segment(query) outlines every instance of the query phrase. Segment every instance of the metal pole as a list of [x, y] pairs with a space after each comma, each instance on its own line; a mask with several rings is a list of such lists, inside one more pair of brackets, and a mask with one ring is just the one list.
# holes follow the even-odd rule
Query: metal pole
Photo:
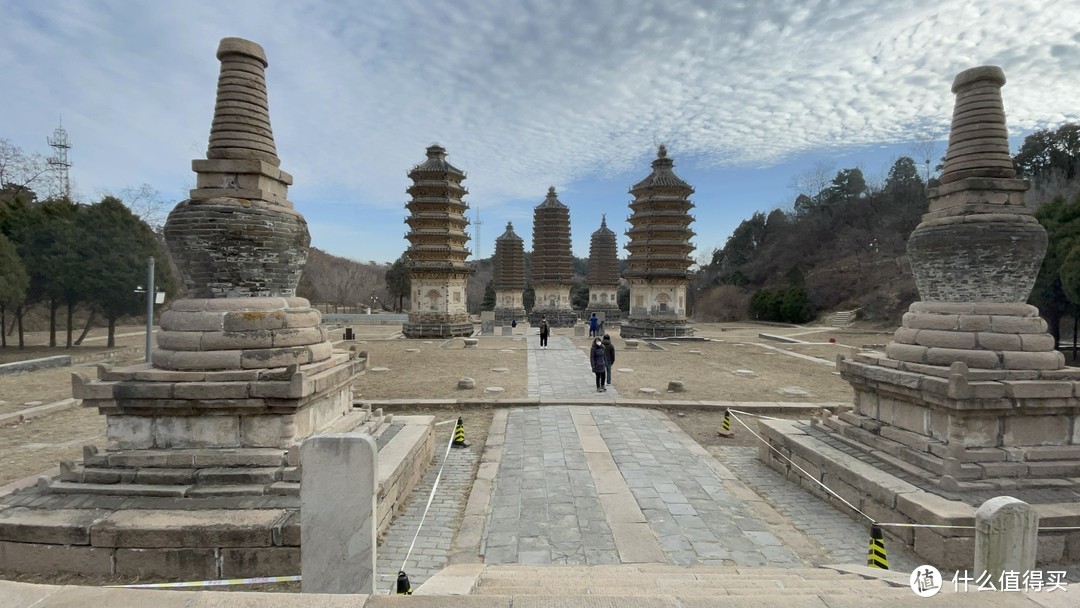
[[151, 362], [153, 338], [152, 331], [154, 316], [154, 303], [156, 295], [155, 282], [155, 261], [153, 256], [148, 257], [147, 274], [147, 299], [146, 328], [145, 359], [147, 363]]

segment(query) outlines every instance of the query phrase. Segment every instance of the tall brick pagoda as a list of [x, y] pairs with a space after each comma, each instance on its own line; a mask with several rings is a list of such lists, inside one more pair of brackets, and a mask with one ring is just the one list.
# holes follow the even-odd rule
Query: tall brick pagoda
[[506, 232], [496, 239], [494, 262], [494, 288], [496, 293], [495, 320], [500, 323], [507, 323], [526, 319], [526, 313], [523, 303], [523, 293], [526, 285], [524, 247], [523, 239], [514, 232], [512, 223], [508, 222]]
[[534, 209], [532, 280], [535, 295], [534, 306], [529, 315], [530, 324], [536, 325], [545, 317], [551, 327], [572, 327], [578, 318], [571, 306], [570, 294], [573, 278], [573, 268], [569, 209], [558, 198], [554, 187], [550, 187], [544, 201]]
[[690, 211], [694, 206], [689, 197], [695, 190], [673, 172], [674, 161], [668, 157], [665, 146], [661, 145], [649, 175], [628, 190], [635, 198], [629, 205], [632, 211], [629, 221], [633, 227], [625, 233], [631, 238], [627, 245], [629, 270], [623, 275], [630, 282], [630, 314], [621, 326], [621, 336], [631, 338], [692, 336], [694, 331], [686, 319], [686, 287], [692, 277], [691, 271], [693, 246], [689, 240], [696, 234], [689, 227], [693, 220]]
[[461, 185], [466, 174], [446, 160], [446, 150], [438, 144], [427, 147], [427, 159], [412, 169], [407, 176], [414, 182], [407, 191], [413, 199], [405, 205], [411, 215], [404, 221], [411, 227], [406, 237], [411, 244], [406, 253], [411, 263], [408, 271], [410, 282], [412, 305], [402, 333], [408, 338], [442, 338], [471, 335], [474, 330], [466, 309], [467, 280], [471, 271], [466, 262], [470, 252], [466, 247], [469, 237], [465, 230], [469, 223], [465, 216], [468, 206], [462, 199], [468, 190]]
[[606, 216], [602, 216], [601, 227], [591, 235], [587, 282], [589, 289], [589, 304], [585, 312], [587, 318], [593, 313], [603, 313], [606, 324], [618, 323], [622, 314], [617, 303], [617, 293], [619, 282], [616, 235], [606, 224]]

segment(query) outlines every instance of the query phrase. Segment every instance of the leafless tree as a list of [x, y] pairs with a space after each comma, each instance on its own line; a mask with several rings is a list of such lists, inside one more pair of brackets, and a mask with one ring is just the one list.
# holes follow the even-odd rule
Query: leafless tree
[[911, 144], [911, 149], [915, 160], [924, 164], [925, 168], [925, 180], [928, 184], [931, 174], [931, 166], [937, 159], [942, 147], [941, 143], [936, 135], [930, 131], [926, 131], [918, 136], [915, 141]]
[[25, 191], [33, 191], [40, 198], [46, 198], [64, 193], [63, 188], [58, 175], [42, 155], [35, 153], [28, 154], [7, 140], [0, 137], [0, 188], [7, 188], [10, 194], [17, 195]]

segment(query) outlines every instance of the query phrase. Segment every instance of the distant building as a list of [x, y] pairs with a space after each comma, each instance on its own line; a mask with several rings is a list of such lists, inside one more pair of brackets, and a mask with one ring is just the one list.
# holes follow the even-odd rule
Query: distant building
[[591, 235], [587, 284], [589, 288], [589, 302], [585, 312], [588, 318], [593, 313], [602, 313], [606, 324], [618, 323], [622, 315], [617, 302], [617, 294], [619, 282], [616, 233], [606, 226], [606, 216], [602, 216], [601, 227]]
[[693, 246], [689, 241], [695, 234], [689, 227], [693, 220], [689, 212], [694, 206], [689, 197], [695, 190], [673, 172], [673, 160], [668, 157], [665, 146], [661, 145], [649, 175], [631, 188], [630, 192], [635, 198], [630, 204], [631, 211], [628, 250], [628, 270], [624, 276], [630, 284], [630, 313], [621, 326], [621, 336], [626, 337], [671, 337], [693, 335], [693, 330], [688, 324], [686, 314], [686, 288], [692, 276], [691, 270]]
[[474, 331], [466, 309], [467, 280], [471, 271], [465, 260], [471, 252], [465, 247], [469, 237], [466, 231], [468, 221], [465, 216], [468, 206], [461, 198], [468, 192], [461, 184], [466, 174], [446, 161], [446, 149], [436, 144], [427, 148], [427, 160], [413, 168], [408, 175], [414, 184], [407, 189], [412, 198], [406, 205], [411, 214], [405, 221], [411, 229], [406, 236], [410, 243], [407, 253], [410, 262], [409, 273], [412, 307], [402, 331], [407, 338], [439, 338], [471, 335]]
[[523, 295], [526, 284], [525, 277], [525, 260], [523, 239], [514, 233], [512, 223], [508, 222], [505, 233], [496, 239], [494, 260], [493, 285], [496, 295], [496, 303], [494, 309], [496, 322], [501, 323], [524, 320], [526, 316], [523, 300]]
[[535, 296], [533, 309], [529, 313], [529, 322], [535, 326], [545, 316], [550, 326], [555, 327], [573, 326], [577, 317], [571, 306], [570, 294], [573, 278], [573, 268], [569, 208], [558, 200], [555, 188], [551, 186], [544, 202], [534, 209], [533, 249], [532, 260], [532, 280]]

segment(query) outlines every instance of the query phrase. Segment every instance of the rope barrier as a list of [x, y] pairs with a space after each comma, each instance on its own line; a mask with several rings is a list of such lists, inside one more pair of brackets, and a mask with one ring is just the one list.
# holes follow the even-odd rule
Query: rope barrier
[[[425, 507], [413, 538], [403, 560], [399, 573], [404, 572], [406, 563], [409, 559], [417, 541], [420, 532], [428, 514], [437, 490], [451, 449], [453, 444], [455, 434], [451, 433], [450, 441], [447, 444], [446, 450]], [[390, 595], [395, 592], [395, 587], [392, 585], [387, 594]]]
[[130, 584], [126, 585], [105, 585], [106, 588], [139, 588], [144, 589], [177, 588], [223, 586], [256, 584], [301, 581], [301, 575], [293, 575], [291, 576], [261, 577], [251, 578], [211, 580], [187, 582], [155, 583]]

